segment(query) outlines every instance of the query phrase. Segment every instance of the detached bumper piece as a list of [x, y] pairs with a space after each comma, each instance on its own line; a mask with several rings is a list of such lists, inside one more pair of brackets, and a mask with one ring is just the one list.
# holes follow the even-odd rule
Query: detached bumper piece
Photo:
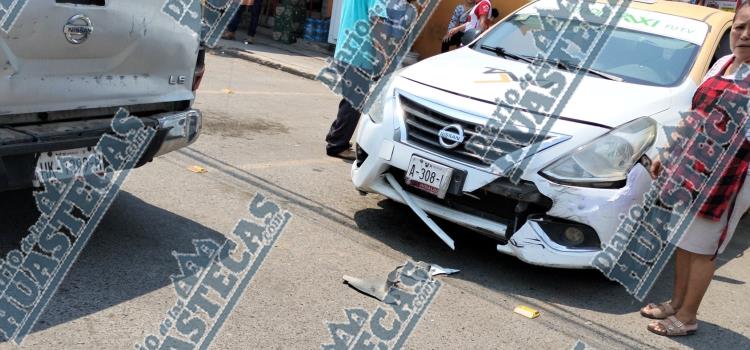
[[443, 231], [412, 198], [400, 185], [390, 173], [386, 173], [385, 176], [389, 183], [402, 199], [430, 228], [444, 242], [453, 250], [455, 250], [454, 240]]
[[[4, 126], [0, 127], [0, 191], [27, 188], [31, 187], [37, 159], [40, 153], [59, 151], [89, 147], [93, 148], [104, 134], [112, 134], [111, 117], [73, 121], [50, 122], [41, 124]], [[196, 141], [200, 134], [202, 126], [202, 114], [197, 110], [190, 109], [185, 111], [163, 113], [140, 118], [145, 126], [155, 128], [157, 132], [152, 142], [137, 165], [139, 167], [151, 161], [156, 157], [187, 146]]]

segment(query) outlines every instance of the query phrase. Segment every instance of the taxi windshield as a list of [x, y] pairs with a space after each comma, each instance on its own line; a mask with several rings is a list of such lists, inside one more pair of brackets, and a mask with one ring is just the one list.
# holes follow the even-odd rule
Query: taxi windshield
[[[655, 86], [674, 86], [683, 81], [690, 69], [699, 50], [699, 46], [690, 42], [655, 34], [618, 27], [611, 28], [612, 33], [591, 66], [585, 68], [616, 77], [625, 82]], [[556, 38], [558, 33], [548, 31], [542, 26], [540, 16], [526, 14], [515, 15], [494, 28], [474, 45], [473, 49], [486, 54], [495, 55], [499, 49], [512, 55], [528, 58], [536, 57], [540, 52], [535, 43], [535, 37]], [[558, 67], [563, 68], [577, 65], [567, 55], [558, 53], [557, 57], [554, 53], [547, 60], [558, 63]], [[574, 19], [572, 25], [587, 25]]]

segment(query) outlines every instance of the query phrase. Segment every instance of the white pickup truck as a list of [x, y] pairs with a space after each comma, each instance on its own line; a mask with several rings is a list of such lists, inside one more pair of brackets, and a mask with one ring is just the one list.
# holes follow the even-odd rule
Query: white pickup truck
[[[195, 141], [200, 133], [202, 114], [191, 107], [204, 70], [204, 52], [200, 37], [200, 21], [192, 28], [178, 22], [163, 10], [170, 5], [160, 0], [13, 0], [0, 2], [0, 191], [32, 187], [36, 167], [50, 166], [57, 154], [86, 156], [102, 135], [111, 132], [110, 121], [117, 110], [122, 106], [158, 132], [138, 165], [143, 165], [155, 157], [189, 145]], [[200, 1], [192, 1], [184, 11], [201, 15]]]

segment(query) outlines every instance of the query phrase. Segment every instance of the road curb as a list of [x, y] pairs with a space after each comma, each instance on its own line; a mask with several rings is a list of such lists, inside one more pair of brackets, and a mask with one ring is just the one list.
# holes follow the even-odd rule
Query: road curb
[[275, 62], [251, 54], [241, 49], [229, 48], [217, 48], [213, 49], [210, 49], [210, 52], [217, 55], [227, 56], [235, 58], [241, 59], [259, 64], [283, 71], [309, 80], [316, 80], [317, 75]]

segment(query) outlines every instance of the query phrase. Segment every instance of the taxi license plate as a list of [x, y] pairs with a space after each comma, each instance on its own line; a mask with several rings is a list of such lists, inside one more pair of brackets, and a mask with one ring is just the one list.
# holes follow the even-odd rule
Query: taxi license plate
[[73, 169], [80, 169], [86, 159], [93, 155], [98, 158], [97, 165], [93, 169], [93, 173], [103, 173], [103, 168], [102, 155], [88, 148], [80, 148], [67, 150], [41, 153], [37, 161], [34, 177], [33, 185], [37, 187], [41, 185], [40, 181], [47, 183], [54, 176], [59, 180], [65, 180], [73, 177], [76, 174], [59, 173], [68, 168], [63, 166], [61, 159], [74, 163]]
[[431, 161], [417, 156], [412, 156], [406, 172], [405, 183], [408, 185], [419, 189], [437, 196], [439, 198], [444, 198], [447, 192], [453, 172], [452, 168]]

